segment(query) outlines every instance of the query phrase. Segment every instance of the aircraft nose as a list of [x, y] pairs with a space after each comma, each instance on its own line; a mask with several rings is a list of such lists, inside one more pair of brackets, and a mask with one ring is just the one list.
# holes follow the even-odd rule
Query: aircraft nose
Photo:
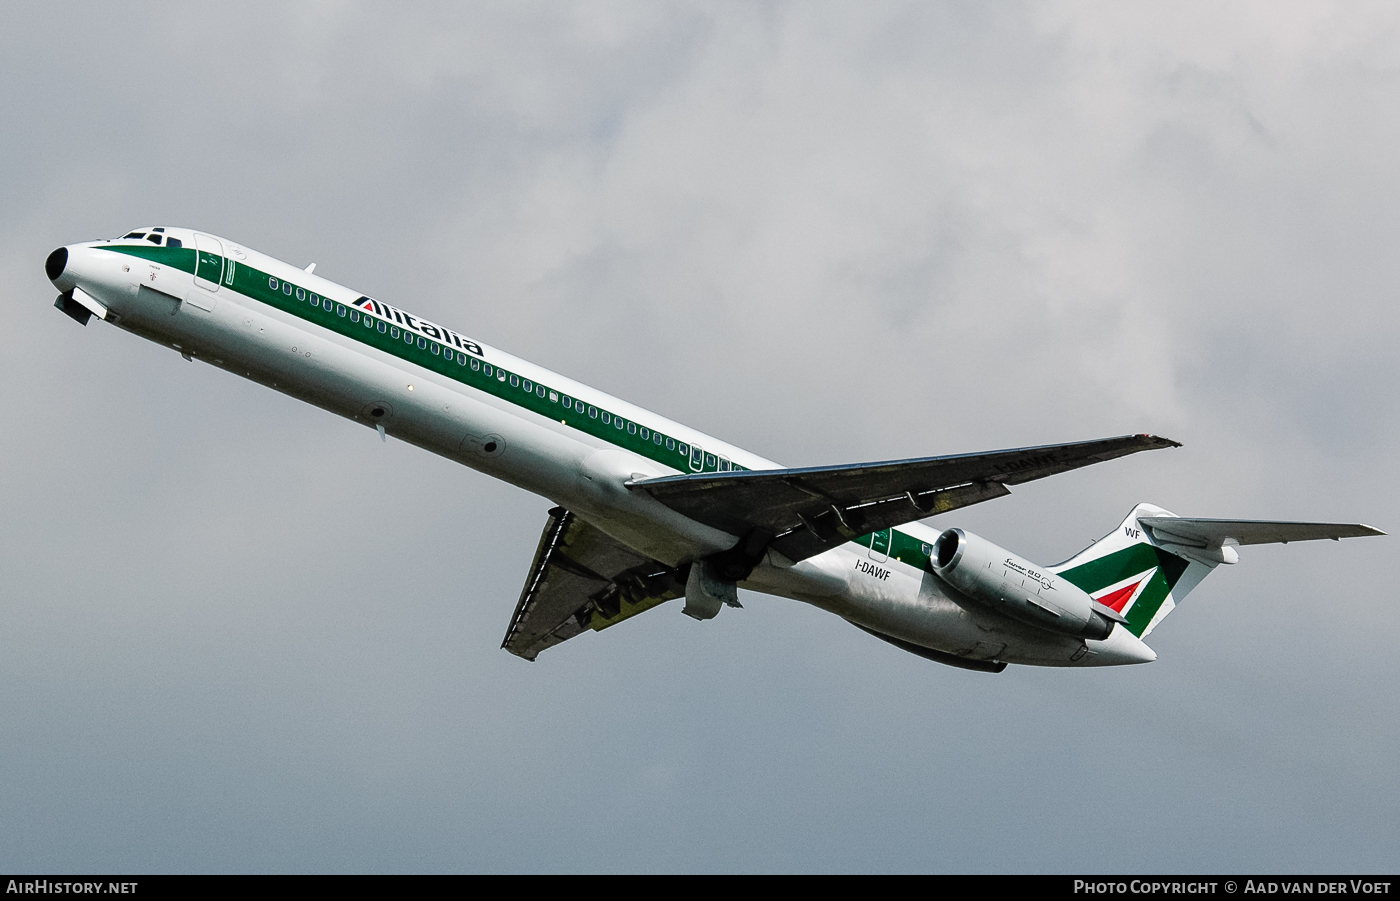
[[52, 252], [47, 258], [45, 264], [45, 271], [51, 281], [55, 281], [63, 274], [68, 262], [68, 251], [66, 247], [60, 247]]

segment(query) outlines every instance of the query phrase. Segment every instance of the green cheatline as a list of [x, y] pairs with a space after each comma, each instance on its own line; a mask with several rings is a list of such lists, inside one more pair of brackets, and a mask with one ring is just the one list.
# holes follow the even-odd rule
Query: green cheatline
[[[497, 397], [680, 471], [719, 472], [719, 458], [706, 452], [699, 470], [689, 469], [689, 445], [599, 408], [596, 416], [589, 416], [590, 404], [563, 406], [567, 395], [471, 356], [436, 342], [388, 323], [382, 333], [377, 326], [383, 320], [339, 302], [312, 305], [309, 299], [320, 295], [243, 263], [204, 252], [205, 261], [198, 263], [201, 270], [223, 271], [223, 285], [243, 295]], [[125, 245], [106, 248], [195, 274], [197, 259], [195, 249]], [[919, 570], [928, 568], [930, 549], [926, 542], [891, 528], [889, 556]], [[873, 533], [855, 541], [870, 548]], [[733, 470], [744, 470], [739, 464], [730, 464]]]
[[[205, 258], [200, 271], [224, 272], [223, 284], [238, 293], [512, 403], [517, 406], [683, 472], [721, 472], [721, 457], [705, 451], [698, 468], [690, 466], [691, 447], [686, 443], [605, 410], [586, 404], [573, 404], [571, 396], [508, 371], [387, 321], [383, 333], [376, 327], [383, 319], [363, 315], [362, 311], [341, 302], [311, 303], [321, 295], [237, 261], [202, 252]], [[194, 275], [196, 266], [196, 250], [134, 245], [105, 248], [161, 263]], [[728, 463], [731, 470], [744, 470], [739, 464]]]

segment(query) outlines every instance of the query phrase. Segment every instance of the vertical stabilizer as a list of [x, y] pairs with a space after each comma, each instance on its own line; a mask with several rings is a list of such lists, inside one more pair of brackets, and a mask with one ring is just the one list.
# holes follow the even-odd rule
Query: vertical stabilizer
[[1151, 530], [1139, 523], [1139, 517], [1174, 517], [1171, 513], [1159, 507], [1147, 503], [1137, 505], [1117, 529], [1064, 563], [1049, 569], [1124, 617], [1129, 631], [1142, 639], [1217, 565], [1214, 561], [1195, 555], [1191, 559], [1170, 551], [1155, 539]]

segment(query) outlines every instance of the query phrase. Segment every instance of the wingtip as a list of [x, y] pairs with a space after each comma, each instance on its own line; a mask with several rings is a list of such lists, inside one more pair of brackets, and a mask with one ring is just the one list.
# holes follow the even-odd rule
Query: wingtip
[[1154, 444], [1157, 448], [1176, 447], [1182, 447], [1182, 443], [1165, 437], [1149, 434], [1142, 434], [1139, 437]]

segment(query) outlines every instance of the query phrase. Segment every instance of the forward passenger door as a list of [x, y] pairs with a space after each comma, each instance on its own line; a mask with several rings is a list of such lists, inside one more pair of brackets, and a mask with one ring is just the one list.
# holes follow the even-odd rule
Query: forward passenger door
[[217, 292], [224, 275], [225, 258], [222, 243], [219, 239], [207, 235], [195, 233], [196, 253], [195, 285], [210, 292]]

